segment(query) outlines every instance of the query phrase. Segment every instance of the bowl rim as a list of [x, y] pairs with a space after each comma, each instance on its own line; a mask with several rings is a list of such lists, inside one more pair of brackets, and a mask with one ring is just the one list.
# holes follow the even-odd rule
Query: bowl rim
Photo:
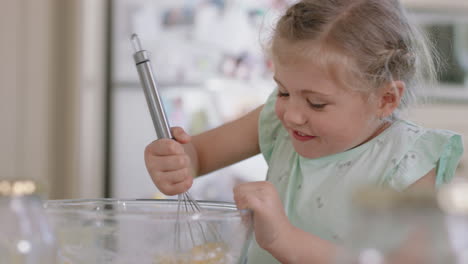
[[[247, 218], [252, 216], [252, 211], [248, 209], [239, 210], [234, 203], [219, 201], [196, 200], [201, 207], [210, 207], [218, 209], [226, 209], [224, 210], [213, 210], [198, 212], [184, 212], [178, 215], [176, 211], [168, 211], [161, 214], [156, 214], [152, 211], [139, 210], [125, 207], [128, 206], [138, 205], [157, 205], [157, 203], [164, 204], [178, 204], [178, 199], [127, 199], [105, 198], [96, 198], [92, 199], [66, 199], [48, 200], [44, 201], [43, 206], [48, 214], [77, 214], [84, 215], [91, 218], [105, 218], [118, 216], [119, 217], [148, 217], [152, 219], [163, 220], [169, 220], [190, 221], [208, 221], [232, 219], [243, 218]], [[91, 210], [88, 208], [78, 208], [82, 205], [93, 205], [92, 204], [100, 205], [105, 207]], [[110, 206], [117, 205], [119, 210], [113, 210], [113, 207], [104, 208]]]

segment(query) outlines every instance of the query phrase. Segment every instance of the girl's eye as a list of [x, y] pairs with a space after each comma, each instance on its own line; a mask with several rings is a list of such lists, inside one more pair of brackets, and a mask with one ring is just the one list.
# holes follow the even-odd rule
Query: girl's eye
[[277, 96], [280, 97], [285, 97], [289, 96], [289, 93], [278, 91]]
[[323, 110], [327, 104], [318, 104], [310, 103], [309, 101], [309, 105], [313, 108], [319, 110]]

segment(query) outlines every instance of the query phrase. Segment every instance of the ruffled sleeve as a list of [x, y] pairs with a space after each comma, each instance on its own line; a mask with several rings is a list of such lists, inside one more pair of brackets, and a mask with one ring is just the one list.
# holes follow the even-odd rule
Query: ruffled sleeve
[[259, 119], [259, 143], [260, 149], [265, 159], [268, 164], [270, 163], [271, 156], [275, 146], [278, 137], [281, 131], [282, 126], [280, 121], [277, 117], [275, 113], [275, 105], [277, 96], [277, 90], [275, 89], [270, 95], [267, 100], [260, 114]]
[[463, 146], [461, 136], [451, 131], [443, 130], [427, 129], [418, 137], [414, 138], [414, 142], [409, 142], [404, 154], [396, 165], [395, 170], [389, 181], [390, 185], [395, 189], [400, 191], [405, 189], [435, 168], [437, 169], [436, 184], [437, 187], [444, 183], [448, 182], [454, 177], [457, 166], [463, 153]]

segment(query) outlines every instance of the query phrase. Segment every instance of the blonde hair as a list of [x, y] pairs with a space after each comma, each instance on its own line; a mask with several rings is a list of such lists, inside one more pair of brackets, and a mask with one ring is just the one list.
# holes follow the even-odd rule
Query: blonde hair
[[410, 24], [404, 10], [398, 0], [303, 0], [288, 8], [286, 12], [279, 20], [270, 43], [270, 54], [275, 62], [284, 63], [293, 63], [304, 58], [311, 59], [329, 73], [332, 78], [347, 87], [370, 94], [379, 88], [396, 80], [405, 81], [406, 87], [399, 109], [403, 109], [415, 102], [418, 85], [423, 85], [429, 80], [434, 80], [436, 75], [433, 59], [433, 52], [425, 38], [414, 26]]

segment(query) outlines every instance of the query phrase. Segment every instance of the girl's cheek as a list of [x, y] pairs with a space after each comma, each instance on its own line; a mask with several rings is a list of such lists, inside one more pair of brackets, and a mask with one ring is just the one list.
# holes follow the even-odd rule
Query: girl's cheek
[[279, 120], [283, 120], [284, 108], [280, 102], [277, 102], [279, 101], [278, 99], [276, 103], [275, 106], [275, 110], [276, 116], [277, 116]]

